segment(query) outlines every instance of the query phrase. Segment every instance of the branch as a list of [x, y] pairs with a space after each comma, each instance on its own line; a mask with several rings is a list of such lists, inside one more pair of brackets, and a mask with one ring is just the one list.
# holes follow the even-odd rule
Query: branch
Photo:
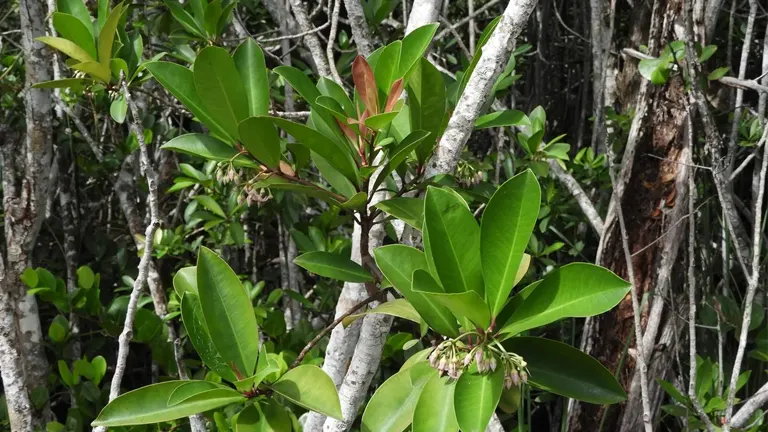
[[437, 174], [452, 172], [456, 166], [462, 149], [466, 143], [473, 129], [474, 124], [490, 94], [492, 87], [505, 66], [515, 45], [515, 40], [522, 30], [538, 0], [515, 0], [510, 1], [494, 32], [482, 50], [482, 54], [457, 104], [456, 108], [438, 145], [435, 155], [429, 163], [427, 170], [427, 179]]
[[585, 215], [598, 236], [602, 237], [604, 229], [604, 223], [591, 201], [579, 184], [569, 173], [562, 169], [558, 163], [554, 161], [549, 161], [550, 170], [560, 182], [561, 181], [571, 193]]
[[498, 3], [501, 0], [491, 0], [473, 13], [471, 13], [466, 17], [465, 17], [454, 24], [448, 27], [437, 34], [434, 40], [439, 40], [443, 38], [453, 31], [462, 26], [468, 23], [476, 17], [483, 13], [490, 8]]
[[745, 426], [747, 421], [749, 420], [756, 411], [768, 403], [768, 383], [766, 383], [751, 397], [745, 402], [732, 418], [729, 424], [730, 427], [741, 428]]
[[[374, 50], [374, 45], [372, 41], [370, 32], [360, 0], [344, 0], [345, 7], [354, 40], [359, 54], [367, 58]], [[338, 5], [341, 0], [336, 0], [336, 5], [333, 12], [338, 20]], [[332, 46], [332, 38], [329, 38], [329, 46]]]
[[[129, 344], [133, 334], [133, 325], [140, 295], [147, 281], [153, 246], [154, 235], [160, 224], [156, 175], [150, 161], [138, 109], [131, 96], [124, 78], [124, 74], [121, 71], [121, 83], [122, 89], [133, 118], [130, 124], [130, 128], [137, 138], [140, 148], [142, 170], [148, 184], [149, 194], [148, 200], [149, 202], [150, 222], [146, 228], [144, 247], [138, 270], [138, 275], [134, 282], [125, 317], [124, 327], [119, 337], [119, 347], [115, 371], [111, 382], [109, 400], [110, 402], [119, 396], [121, 383], [125, 370], [129, 349]], [[105, 428], [101, 427], [97, 431], [105, 431]]]
[[[768, 93], [768, 86], [762, 85], [755, 80], [748, 80], [734, 77], [724, 76], [717, 80], [715, 80], [727, 86], [739, 89], [748, 89], [753, 90], [762, 94], [764, 93]], [[653, 56], [643, 53], [632, 48], [623, 48], [621, 52], [629, 57], [641, 60], [652, 60], [656, 58]]]
[[353, 314], [358, 310], [370, 303], [378, 299], [387, 290], [381, 290], [349, 308], [346, 312], [340, 315], [331, 323], [327, 326], [310, 341], [305, 346], [291, 365], [290, 368], [294, 368], [301, 364], [302, 360], [316, 344], [346, 318]]
[[332, 23], [326, 22], [320, 26], [295, 34], [290, 34], [272, 38], [264, 39], [259, 39], [259, 42], [263, 44], [266, 43], [270, 43], [293, 39], [302, 38], [306, 36], [311, 35], [320, 31], [326, 28]]
[[[437, 22], [438, 16], [442, 2], [442, 0], [415, 0], [412, 4], [412, 8], [408, 17], [405, 33], [406, 35], [418, 28], [425, 25]], [[438, 38], [433, 39], [437, 40]]]
[[[341, 84], [342, 80], [338, 72], [334, 55], [334, 51], [333, 49], [337, 33], [341, 2], [341, 0], [335, 0], [334, 3], [331, 19], [331, 26], [326, 49], [326, 54], [333, 79], [338, 83]], [[358, 46], [358, 50], [362, 53], [362, 47]], [[366, 56], [369, 54], [362, 54]]]
[[327, 77], [331, 75], [327, 61], [323, 53], [319, 40], [312, 30], [315, 30], [309, 19], [307, 10], [302, 0], [290, 0], [291, 8], [301, 29], [304, 34], [304, 42], [308, 47], [316, 66], [317, 71], [319, 75]]

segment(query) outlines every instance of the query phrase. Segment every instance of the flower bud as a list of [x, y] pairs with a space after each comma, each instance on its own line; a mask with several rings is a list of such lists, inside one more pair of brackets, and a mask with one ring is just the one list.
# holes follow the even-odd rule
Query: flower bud
[[527, 383], [528, 378], [528, 374], [524, 371], [521, 371], [520, 373], [520, 377], [523, 383]]
[[447, 361], [445, 357], [441, 357], [438, 365], [438, 369], [442, 371], [446, 371], [447, 369]]
[[464, 367], [468, 367], [471, 363], [472, 361], [472, 357], [470, 354], [466, 354], [463, 360], [463, 363]]
[[510, 375], [511, 380], [512, 382], [515, 386], [519, 385], [520, 381], [520, 377], [517, 371], [515, 370], [513, 370]]
[[490, 369], [493, 371], [495, 371], [497, 367], [497, 361], [495, 357], [491, 357], [490, 361], [489, 359], [490, 365]]

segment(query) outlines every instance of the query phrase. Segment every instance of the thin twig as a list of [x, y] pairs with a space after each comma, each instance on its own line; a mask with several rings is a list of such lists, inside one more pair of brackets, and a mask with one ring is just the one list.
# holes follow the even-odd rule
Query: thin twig
[[[148, 199], [149, 203], [150, 221], [146, 229], [144, 247], [138, 269], [138, 275], [134, 282], [125, 317], [124, 326], [119, 338], [119, 346], [115, 371], [111, 382], [109, 400], [110, 402], [119, 396], [121, 383], [125, 370], [129, 349], [129, 343], [133, 335], [133, 325], [139, 298], [147, 280], [152, 253], [154, 235], [160, 224], [156, 175], [150, 161], [138, 109], [133, 100], [126, 84], [124, 75], [121, 71], [121, 86], [132, 116], [130, 127], [132, 131], [136, 136], [140, 148], [142, 171], [148, 183], [149, 195]], [[103, 432], [106, 428], [96, 428]]]
[[325, 336], [346, 318], [354, 313], [361, 308], [376, 300], [384, 294], [387, 290], [381, 290], [352, 306], [348, 311], [338, 317], [331, 323], [327, 326], [310, 341], [306, 345], [295, 359], [291, 366], [291, 368], [298, 366], [309, 351]]
[[326, 48], [326, 53], [332, 77], [337, 83], [341, 84], [342, 80], [337, 69], [333, 49], [337, 33], [340, 10], [341, 2], [343, 0], [330, 0], [334, 2], [333, 10], [330, 23], [331, 23], [331, 27]]
[[445, 37], [449, 33], [453, 30], [455, 30], [460, 27], [469, 22], [473, 19], [501, 1], [499, 0], [491, 0], [473, 13], [462, 19], [445, 29], [438, 33], [434, 39], [436, 41], [441, 39]]
[[297, 34], [286, 35], [272, 38], [262, 39], [258, 41], [263, 44], [268, 43], [278, 42], [284, 40], [288, 40], [300, 38], [316, 33], [323, 30], [332, 24], [330, 22], [326, 22], [320, 26], [311, 29]]

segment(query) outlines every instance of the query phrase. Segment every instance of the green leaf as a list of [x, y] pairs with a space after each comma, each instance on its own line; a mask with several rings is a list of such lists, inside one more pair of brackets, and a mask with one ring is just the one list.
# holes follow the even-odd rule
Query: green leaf
[[527, 362], [530, 373], [529, 384], [556, 394], [590, 403], [601, 405], [616, 403], [626, 400], [626, 394], [622, 387], [610, 372], [594, 358], [571, 346], [560, 342], [536, 337], [516, 337], [508, 340], [503, 343], [506, 350], [520, 355]]
[[362, 432], [402, 432], [412, 422], [414, 411], [423, 387], [433, 375], [437, 375], [437, 371], [429, 366], [426, 362], [416, 364], [412, 367], [397, 373], [388, 379], [379, 387], [371, 398], [362, 416]]
[[407, 157], [420, 146], [421, 142], [429, 136], [429, 132], [421, 130], [417, 130], [412, 132], [401, 141], [378, 176], [373, 186], [372, 190], [377, 190], [379, 185], [384, 182], [389, 175], [399, 167], [402, 163], [406, 161]]
[[97, 387], [106, 373], [107, 365], [105, 358], [101, 356], [96, 356], [91, 362], [94, 373], [92, 380]]
[[203, 314], [211, 337], [221, 357], [227, 362], [232, 362], [244, 376], [248, 376], [252, 374], [258, 356], [259, 346], [259, 339], [257, 323], [249, 297], [238, 277], [225, 261], [208, 248], [201, 247], [198, 255], [197, 270], [197, 283]]
[[69, 322], [64, 316], [60, 315], [56, 315], [49, 326], [48, 333], [49, 338], [54, 342], [59, 343], [63, 342], [66, 338], [69, 332]]
[[466, 204], [459, 195], [451, 191], [432, 187], [428, 187], [425, 199], [424, 226], [428, 233], [428, 237], [424, 239], [424, 245], [427, 255], [431, 255], [439, 281], [448, 293], [460, 293], [470, 291], [483, 295], [483, 278], [480, 259], [480, 228]]
[[341, 194], [346, 197], [353, 197], [357, 192], [353, 183], [349, 180], [324, 159], [316, 153], [312, 152], [312, 158], [322, 177], [325, 180], [330, 184], [332, 188]]
[[730, 67], [726, 66], [727, 67], [722, 67], [717, 69], [710, 73], [707, 77], [708, 80], [713, 81], [718, 80], [723, 77], [724, 77], [726, 73], [730, 70]]
[[494, 372], [487, 374], [478, 374], [470, 371], [463, 373], [457, 382], [454, 394], [454, 405], [457, 420], [462, 432], [484, 432], [500, 399], [503, 385], [504, 368], [499, 368]]
[[93, 80], [84, 78], [68, 78], [66, 79], [54, 80], [37, 83], [33, 85], [33, 88], [72, 88], [77, 89], [82, 88], [89, 85], [93, 83]]
[[459, 318], [467, 318], [480, 328], [487, 329], [490, 325], [491, 321], [491, 317], [488, 306], [478, 294], [474, 291], [469, 291], [457, 293], [446, 293], [443, 288], [434, 279], [428, 271], [419, 269], [414, 271], [413, 276], [413, 291], [425, 295], [429, 300], [438, 302], [450, 310], [453, 314]]
[[222, 12], [222, 0], [212, 0], [205, 8], [205, 15], [204, 26], [207, 33], [210, 38], [214, 38], [217, 34], [217, 27], [218, 21], [221, 16]]
[[127, 112], [127, 103], [123, 95], [121, 94], [111, 103], [110, 108], [110, 116], [118, 123], [122, 124], [125, 120]]
[[82, 266], [77, 269], [77, 273], [78, 285], [85, 289], [89, 289], [93, 287], [95, 280], [95, 276], [93, 272], [90, 267], [86, 266]]
[[423, 222], [424, 204], [424, 200], [418, 198], [399, 197], [381, 201], [373, 206], [383, 211], [389, 215], [401, 220], [421, 232]]
[[[485, 297], [494, 317], [501, 311], [515, 283], [516, 277], [527, 245], [536, 223], [541, 201], [541, 192], [535, 176], [529, 169], [505, 182], [492, 196], [482, 216], [480, 243], [483, 278], [485, 282]], [[430, 230], [430, 242], [433, 238], [433, 234]]]
[[240, 44], [233, 55], [235, 65], [238, 71], [247, 95], [250, 116], [263, 115], [268, 114], [270, 105], [268, 72], [265, 63], [264, 55], [259, 45], [253, 39], [249, 38]]
[[364, 124], [370, 128], [379, 131], [383, 130], [389, 127], [392, 121], [397, 115], [400, 111], [392, 111], [390, 112], [377, 114], [369, 117], [365, 119]]
[[437, 138], [440, 134], [446, 109], [446, 93], [445, 84], [442, 74], [427, 59], [421, 58], [413, 67], [407, 88], [412, 130], [424, 130], [431, 134], [417, 150], [418, 160], [423, 163], [431, 153]]
[[331, 139], [319, 132], [307, 126], [289, 121], [285, 119], [270, 117], [261, 117], [269, 120], [274, 124], [279, 127], [292, 136], [301, 144], [308, 148], [322, 157], [343, 175], [354, 184], [358, 184], [358, 171], [354, 160], [346, 147]]
[[412, 277], [415, 270], [428, 270], [426, 258], [423, 252], [411, 247], [403, 245], [389, 245], [374, 249], [374, 256], [377, 264], [383, 274], [393, 285], [405, 297], [424, 320], [437, 332], [444, 336], [455, 337], [459, 335], [457, 323], [450, 310], [438, 303], [431, 300], [421, 293], [414, 292], [412, 288]]
[[337, 392], [332, 380], [319, 367], [311, 365], [300, 365], [284, 374], [280, 379], [270, 386], [272, 390], [294, 403], [305, 408], [333, 418], [341, 420], [342, 416], [340, 404]]
[[[96, 59], [97, 53], [92, 32], [81, 20], [74, 16], [66, 13], [56, 12], [53, 15], [52, 20], [54, 27], [61, 36], [71, 41], [88, 53], [90, 57]], [[90, 17], [87, 18], [90, 22]], [[87, 24], [92, 27], [90, 23]]]
[[98, 59], [100, 64], [108, 68], [112, 53], [114, 38], [120, 18], [124, 11], [122, 2], [111, 11], [98, 36]]
[[402, 41], [395, 41], [386, 46], [382, 51], [375, 66], [371, 63], [371, 67], [375, 69], [374, 75], [377, 86], [380, 91], [387, 95], [394, 81], [403, 75], [398, 73], [399, 61], [401, 54]]
[[[89, 32], [91, 40], [93, 43], [94, 36], [93, 25], [90, 14], [85, 4], [82, 0], [59, 0], [57, 3], [57, 8], [58, 12], [73, 16], [80, 21], [85, 29]], [[57, 27], [57, 31], [62, 32]]]
[[428, 24], [413, 30], [403, 38], [397, 75], [392, 77], [393, 81], [404, 76], [423, 56], [431, 41], [438, 27], [437, 23], [432, 24]]
[[[630, 284], [605, 268], [585, 263], [572, 263], [553, 271], [540, 281], [532, 292], [528, 293], [520, 306], [516, 308], [507, 322], [503, 324], [500, 333], [505, 333], [511, 336], [526, 330], [542, 326], [567, 317], [585, 317], [597, 315], [608, 311], [621, 301], [630, 289]], [[511, 300], [513, 302], [527, 290], [524, 290]]]
[[363, 313], [355, 314], [349, 316], [342, 321], [342, 326], [347, 327], [356, 320], [367, 315], [374, 314], [382, 314], [406, 319], [416, 323], [422, 323], [423, 321], [421, 317], [418, 313], [408, 301], [409, 300], [401, 298], [385, 302], [374, 308]]
[[234, 160], [235, 165], [251, 167], [258, 166], [243, 156], [238, 156], [238, 152], [233, 148], [225, 143], [211, 136], [200, 134], [186, 134], [172, 139], [162, 146], [163, 149], [170, 150], [192, 155], [219, 162]]
[[[269, 376], [282, 370], [278, 362], [267, 359], [266, 366], [260, 368], [257, 364], [257, 374], [239, 381], [235, 381], [234, 383], [237, 389], [241, 391], [248, 391], [257, 387]], [[268, 355], [262, 345], [262, 350], [258, 359], [266, 359]]]
[[80, 62], [95, 62], [95, 59], [85, 50], [76, 44], [66, 39], [57, 37], [42, 36], [34, 39], [50, 46], [55, 49]]
[[454, 407], [454, 402], [456, 382], [446, 377], [442, 377], [435, 373], [425, 385], [414, 410], [412, 432], [456, 432], [459, 428]]
[[195, 60], [193, 74], [195, 87], [201, 103], [206, 107], [206, 111], [219, 123], [229, 136], [235, 140], [238, 135], [238, 124], [248, 117], [249, 107], [244, 87], [234, 61], [227, 51], [218, 47], [206, 47], [198, 55]]
[[209, 111], [209, 107], [198, 95], [195, 85], [193, 72], [187, 68], [174, 63], [155, 61], [146, 63], [146, 67], [159, 83], [165, 88], [177, 99], [201, 122], [211, 130], [212, 134], [216, 135], [219, 139], [227, 140], [230, 144], [236, 140], [236, 135], [230, 135], [228, 131], [221, 125]]
[[495, 127], [518, 126], [530, 126], [530, 120], [524, 113], [518, 110], [504, 110], [490, 113], [482, 116], [477, 119], [475, 123], [475, 129], [482, 129]]
[[[205, 38], [205, 33], [198, 22], [187, 12], [182, 7], [177, 0], [163, 0], [166, 5], [170, 9], [171, 13], [178, 23], [188, 32], [200, 38]], [[193, 8], [195, 4], [193, 1]]]
[[31, 267], [27, 267], [22, 273], [20, 278], [22, 282], [24, 282], [29, 288], [33, 288], [37, 287], [39, 279], [36, 271]]
[[[181, 307], [182, 319], [190, 341], [203, 362], [210, 369], [223, 378], [230, 382], [234, 382], [238, 379], [231, 368], [222, 357], [219, 353], [213, 341], [206, 325], [205, 319], [199, 297], [196, 292], [188, 291], [182, 296]], [[188, 267], [181, 270], [194, 269], [196, 267]], [[174, 279], [174, 285], [176, 285], [176, 276]], [[181, 271], [177, 272], [177, 278]]]
[[84, 62], [82, 63], [78, 63], [71, 66], [73, 69], [87, 73], [93, 77], [107, 84], [111, 79], [111, 71], [108, 67], [96, 62]]
[[349, 282], [372, 282], [373, 278], [367, 270], [360, 265], [350, 260], [339, 254], [321, 251], [317, 251], [304, 254], [294, 259], [294, 263], [303, 268], [311, 272], [321, 276]]
[[191, 397], [203, 392], [216, 389], [223, 388], [229, 389], [230, 388], [208, 381], [196, 381], [192, 380], [178, 387], [170, 394], [167, 401], [167, 405], [170, 406], [178, 404]]
[[108, 404], [91, 424], [93, 426], [125, 426], [158, 423], [185, 417], [238, 402], [243, 402], [247, 399], [233, 390], [216, 389], [203, 392], [176, 405], [168, 406], [167, 402], [171, 394], [180, 386], [188, 384], [192, 381], [170, 381], [151, 385], [123, 394]]
[[708, 45], [702, 49], [702, 51], [698, 59], [700, 63], [702, 63], [712, 57], [717, 50], [719, 48], [715, 45]]
[[290, 418], [283, 407], [279, 403], [273, 399], [269, 399], [258, 404], [248, 406], [239, 413], [233, 418], [234, 428], [234, 432], [274, 432], [291, 431], [292, 429]]
[[220, 206], [212, 197], [205, 195], [198, 195], [193, 198], [198, 201], [202, 206], [216, 215], [226, 219], [226, 215], [223, 210]]

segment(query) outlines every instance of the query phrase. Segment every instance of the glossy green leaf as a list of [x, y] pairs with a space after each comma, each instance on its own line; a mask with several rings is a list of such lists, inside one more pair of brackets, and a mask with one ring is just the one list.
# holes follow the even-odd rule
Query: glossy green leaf
[[218, 21], [222, 14], [222, 0], [211, 0], [205, 8], [205, 13], [204, 26], [207, 33], [210, 38], [217, 36], [217, 27]]
[[237, 139], [239, 123], [247, 118], [249, 110], [248, 101], [244, 87], [234, 61], [225, 49], [213, 46], [202, 49], [195, 59], [193, 74], [195, 87], [200, 101], [210, 115], [226, 132], [230, 138]]
[[270, 386], [273, 391], [302, 407], [336, 419], [342, 419], [341, 408], [337, 392], [332, 380], [319, 367], [311, 365], [300, 365], [284, 374], [280, 379]]
[[211, 136], [200, 134], [186, 134], [178, 137], [174, 138], [166, 143], [161, 148], [201, 157], [208, 160], [219, 161], [227, 161], [234, 160], [235, 165], [251, 167], [258, 166], [243, 156], [238, 156], [238, 152], [233, 148], [221, 141]]
[[105, 83], [109, 82], [111, 78], [111, 72], [109, 67], [105, 66], [100, 63], [94, 62], [85, 62], [81, 63], [78, 63], [71, 66], [73, 69], [84, 72], [101, 81]]
[[240, 44], [233, 55], [235, 65], [238, 71], [247, 95], [250, 116], [263, 115], [268, 114], [270, 105], [268, 74], [263, 53], [259, 45], [253, 39], [249, 38]]
[[718, 80], [726, 75], [730, 69], [730, 67], [726, 66], [725, 67], [721, 67], [716, 69], [707, 76], [707, 79], [711, 81], [716, 80]]
[[127, 113], [127, 103], [123, 95], [120, 95], [111, 103], [110, 108], [110, 115], [115, 122], [122, 124], [125, 120]]
[[406, 319], [416, 323], [421, 323], [423, 321], [418, 313], [408, 301], [407, 299], [401, 298], [397, 299], [391, 300], [363, 313], [355, 314], [351, 315], [343, 320], [342, 324], [345, 328], [356, 320], [367, 315], [374, 314], [382, 314]]
[[236, 419], [233, 419], [234, 427], [234, 432], [278, 432], [291, 431], [292, 429], [290, 418], [283, 407], [273, 399], [268, 399], [258, 404], [250, 405], [237, 414]]
[[559, 395], [599, 405], [617, 403], [626, 399], [626, 393], [613, 374], [595, 359], [581, 351], [571, 346], [560, 342], [542, 338], [532, 337], [514, 337], [502, 343], [506, 349], [519, 355], [528, 363], [528, 368], [530, 372], [529, 383], [534, 386]]
[[412, 367], [397, 373], [385, 381], [377, 390], [371, 398], [363, 414], [361, 432], [402, 432], [411, 424], [417, 402], [424, 386], [433, 375], [437, 375], [437, 370], [433, 369], [425, 362], [416, 364]]
[[420, 395], [414, 411], [412, 430], [414, 432], [457, 432], [459, 428], [454, 407], [454, 394], [456, 381], [434, 374], [425, 385]]
[[339, 254], [321, 251], [316, 251], [301, 255], [294, 259], [294, 263], [303, 268], [311, 272], [324, 277], [350, 282], [372, 282], [373, 278], [367, 270], [360, 265]]
[[93, 80], [85, 78], [68, 78], [66, 79], [54, 80], [37, 83], [33, 85], [33, 88], [71, 88], [78, 89], [93, 84]]
[[505, 110], [490, 113], [482, 116], [477, 119], [475, 123], [475, 129], [482, 129], [495, 127], [516, 126], [526, 126], [530, 125], [530, 121], [524, 113], [518, 110]]
[[392, 84], [398, 78], [403, 77], [399, 73], [399, 62], [401, 54], [402, 41], [395, 41], [386, 46], [382, 51], [375, 67], [375, 79], [378, 89], [386, 95], [389, 91]]
[[330, 184], [332, 188], [345, 197], [352, 197], [357, 193], [354, 184], [323, 158], [316, 153], [312, 152], [312, 159], [321, 174], [322, 178]]
[[307, 126], [284, 119], [269, 117], [262, 117], [270, 120], [274, 124], [279, 127], [292, 136], [301, 144], [308, 148], [322, 157], [354, 184], [358, 184], [357, 172], [357, 168], [349, 150], [342, 145], [319, 132]]
[[[511, 315], [508, 321], [502, 324], [501, 332], [511, 336], [526, 330], [542, 326], [567, 317], [585, 317], [597, 315], [608, 311], [621, 301], [630, 289], [630, 284], [605, 268], [585, 263], [572, 263], [553, 271], [537, 284], [534, 290], [525, 294], [527, 296]], [[512, 301], [523, 293], [522, 292], [513, 297]]]
[[122, 14], [124, 12], [123, 3], [120, 3], [111, 11], [98, 36], [98, 59], [100, 64], [106, 67], [109, 67], [109, 62], [111, 58], [114, 39], [118, 24]]
[[428, 300], [438, 302], [450, 310], [453, 314], [459, 318], [467, 318], [480, 328], [487, 329], [490, 325], [491, 321], [491, 317], [488, 306], [478, 294], [474, 291], [469, 291], [458, 293], [447, 293], [434, 279], [428, 271], [419, 269], [414, 271], [413, 276], [413, 291], [426, 296]]
[[454, 394], [454, 405], [457, 420], [462, 432], [484, 432], [499, 402], [503, 386], [503, 378], [504, 372], [503, 368], [498, 368], [494, 373], [482, 374], [467, 372], [463, 373], [457, 382]]
[[431, 134], [416, 151], [420, 162], [424, 162], [431, 153], [437, 138], [440, 134], [446, 109], [446, 94], [445, 83], [442, 75], [426, 58], [421, 58], [414, 66], [408, 83], [407, 90], [412, 130], [424, 130]]
[[412, 278], [414, 271], [421, 269], [426, 271], [428, 267], [424, 253], [414, 248], [403, 245], [390, 245], [377, 248], [373, 251], [377, 265], [384, 275], [400, 293], [404, 295], [419, 314], [435, 331], [445, 336], [454, 337], [459, 335], [457, 322], [450, 310], [438, 303], [427, 298], [424, 294], [412, 291]]
[[191, 343], [205, 365], [220, 376], [230, 382], [236, 382], [237, 378], [233, 371], [219, 353], [212, 339], [207, 327], [198, 295], [194, 292], [188, 291], [182, 296], [181, 307], [182, 319]]
[[422, 229], [424, 206], [424, 201], [418, 198], [399, 197], [381, 201], [373, 206], [383, 211], [389, 215], [401, 220], [419, 231]]
[[419, 147], [423, 140], [429, 136], [429, 132], [421, 130], [415, 130], [406, 136], [393, 151], [386, 164], [382, 169], [374, 183], [373, 190], [378, 189], [378, 186], [384, 182], [388, 176], [398, 168], [402, 163], [406, 161], [407, 157]]
[[379, 131], [383, 130], [389, 127], [392, 121], [397, 115], [399, 111], [391, 111], [393, 112], [382, 113], [371, 116], [365, 119], [364, 124], [370, 128]]
[[[76, 18], [90, 34], [92, 43], [95, 36], [93, 29], [93, 25], [90, 14], [85, 3], [81, 0], [58, 0], [56, 4], [58, 12], [70, 15]], [[62, 32], [57, 27], [57, 31]], [[94, 53], [94, 59], [96, 56]]]
[[194, 197], [204, 208], [216, 215], [222, 218], [226, 218], [226, 214], [219, 204], [212, 197], [205, 195], [199, 195]]
[[280, 365], [275, 361], [269, 360], [266, 351], [262, 348], [259, 358], [261, 360], [266, 359], [266, 366], [259, 368], [258, 364], [256, 374], [252, 376], [239, 381], [234, 382], [236, 388], [241, 391], [248, 391], [258, 387], [268, 376], [281, 371]]
[[176, 388], [169, 396], [167, 400], [167, 405], [170, 406], [178, 404], [191, 397], [206, 391], [223, 388], [228, 389], [228, 387], [209, 381], [204, 381], [190, 380], [186, 383]]
[[52, 20], [54, 27], [61, 36], [73, 42], [95, 59], [97, 57], [97, 53], [92, 32], [81, 20], [74, 16], [66, 13], [56, 12], [53, 15]]
[[515, 412], [519, 409], [521, 401], [521, 390], [520, 386], [512, 386], [511, 388], [502, 390], [502, 392], [499, 403], [498, 408], [504, 412], [509, 414]]
[[170, 9], [171, 13], [176, 20], [185, 30], [191, 34], [205, 39], [205, 34], [204, 30], [192, 16], [181, 6], [177, 0], [163, 0], [166, 5]]
[[422, 57], [427, 49], [438, 27], [437, 23], [432, 24], [428, 24], [413, 30], [403, 38], [397, 75], [393, 77], [393, 81], [405, 75]]
[[448, 293], [459, 293], [470, 291], [483, 295], [483, 278], [480, 259], [480, 228], [466, 204], [459, 195], [450, 191], [429, 186], [425, 199], [424, 224], [429, 236], [423, 240], [426, 253], [432, 257], [439, 282]]
[[227, 140], [230, 145], [236, 140], [236, 136], [231, 136], [227, 130], [221, 125], [209, 111], [209, 107], [199, 98], [195, 85], [193, 72], [189, 69], [178, 64], [167, 62], [154, 61], [146, 63], [146, 67], [159, 83], [165, 88], [177, 99], [200, 121], [211, 130], [212, 133], [221, 139]]
[[168, 406], [167, 401], [171, 394], [179, 387], [190, 383], [190, 381], [170, 381], [151, 385], [123, 394], [108, 404], [91, 424], [93, 426], [124, 426], [156, 423], [173, 420], [246, 400], [243, 396], [233, 390], [212, 390], [216, 394], [205, 392], [201, 393], [173, 406]]
[[50, 46], [55, 49], [80, 62], [95, 62], [95, 59], [85, 50], [73, 42], [67, 39], [56, 37], [42, 36], [34, 39]]
[[259, 349], [259, 339], [257, 323], [249, 297], [238, 277], [225, 261], [208, 248], [201, 247], [198, 255], [197, 270], [197, 285], [203, 313], [210, 335], [221, 357], [227, 362], [232, 362], [244, 376], [250, 376], [253, 372]]
[[262, 117], [250, 117], [240, 123], [238, 129], [242, 144], [256, 159], [268, 167], [273, 169], [277, 169], [279, 165], [281, 152], [279, 135], [272, 122]]
[[[505, 182], [492, 196], [482, 216], [480, 241], [482, 273], [485, 284], [485, 297], [494, 317], [501, 311], [515, 283], [518, 271], [527, 245], [537, 220], [541, 201], [541, 192], [535, 176], [529, 169]], [[432, 240], [432, 231], [430, 231], [430, 240]]]
[[191, 292], [196, 295], [198, 294], [197, 285], [197, 275], [195, 266], [190, 266], [188, 267], [184, 267], [178, 270], [174, 276], [173, 281], [174, 290], [181, 299], [186, 292]]

